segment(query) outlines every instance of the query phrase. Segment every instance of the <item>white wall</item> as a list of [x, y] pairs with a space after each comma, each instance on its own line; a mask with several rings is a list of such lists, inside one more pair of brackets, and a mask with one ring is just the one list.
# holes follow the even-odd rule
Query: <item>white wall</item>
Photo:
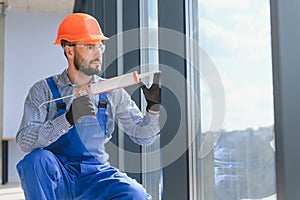
[[[46, 13], [8, 12], [6, 16], [5, 33], [5, 53], [4, 76], [4, 104], [3, 137], [6, 138], [15, 137], [23, 114], [23, 105], [29, 89], [37, 81], [51, 75], [60, 73], [68, 66], [61, 47], [52, 45], [55, 40], [58, 26], [60, 22], [67, 14], [55, 13], [54, 14]], [[8, 177], [9, 181], [17, 178], [15, 167], [16, 164], [24, 155], [18, 150], [14, 141], [9, 141], [9, 168]]]
[[60, 47], [52, 45], [55, 40], [58, 26], [65, 14], [54, 14], [32, 13], [18, 13], [8, 12], [6, 18], [5, 56], [4, 89], [4, 126], [3, 137], [15, 137], [22, 116], [24, 100], [27, 95], [29, 88], [37, 81], [50, 75], [60, 73], [66, 66], [66, 60]]

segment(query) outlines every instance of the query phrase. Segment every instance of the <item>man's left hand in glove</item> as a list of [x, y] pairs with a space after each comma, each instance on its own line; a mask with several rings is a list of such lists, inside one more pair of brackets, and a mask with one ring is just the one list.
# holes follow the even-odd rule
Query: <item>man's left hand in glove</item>
[[144, 95], [147, 102], [147, 105], [146, 110], [150, 113], [159, 113], [160, 109], [161, 99], [161, 88], [159, 83], [160, 81], [160, 73], [155, 73], [153, 79], [153, 83], [150, 88], [147, 88], [143, 82], [140, 82], [139, 85], [142, 90]]

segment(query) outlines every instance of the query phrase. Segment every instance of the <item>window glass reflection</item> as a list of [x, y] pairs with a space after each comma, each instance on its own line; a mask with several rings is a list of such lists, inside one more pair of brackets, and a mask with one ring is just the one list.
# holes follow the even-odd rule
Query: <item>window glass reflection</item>
[[[199, 25], [200, 44], [214, 63], [222, 79], [225, 92], [226, 108], [226, 113], [224, 126], [220, 136], [216, 133], [207, 131], [211, 120], [212, 107], [209, 92], [205, 84], [201, 81], [201, 117], [202, 139], [206, 136], [213, 137], [217, 136], [214, 151], [211, 157], [214, 171], [214, 195], [214, 199], [221, 200], [260, 199], [276, 200], [274, 131], [272, 84], [271, 50], [270, 31], [270, 8], [269, 1], [263, 0], [244, 0], [236, 1], [232, 0], [226, 1], [218, 0], [214, 1], [208, 0], [198, 0], [198, 19], [196, 20]], [[207, 158], [201, 158], [203, 162], [208, 163]]]

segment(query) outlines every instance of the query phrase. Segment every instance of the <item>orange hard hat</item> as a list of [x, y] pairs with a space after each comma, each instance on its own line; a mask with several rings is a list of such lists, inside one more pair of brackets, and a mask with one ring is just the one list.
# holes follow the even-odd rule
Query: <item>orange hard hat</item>
[[57, 37], [55, 43], [55, 45], [61, 45], [61, 40], [66, 40], [70, 42], [81, 42], [86, 44], [91, 43], [100, 42], [100, 41], [109, 39], [103, 34], [98, 22], [95, 18], [87, 14], [83, 13], [73, 13], [65, 17], [61, 23], [58, 30]]

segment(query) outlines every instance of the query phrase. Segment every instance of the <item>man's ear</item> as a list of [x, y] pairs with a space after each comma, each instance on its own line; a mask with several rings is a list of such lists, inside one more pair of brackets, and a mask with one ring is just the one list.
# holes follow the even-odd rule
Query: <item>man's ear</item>
[[73, 46], [69, 46], [67, 44], [64, 48], [64, 52], [67, 58], [69, 59], [74, 57], [74, 50]]

